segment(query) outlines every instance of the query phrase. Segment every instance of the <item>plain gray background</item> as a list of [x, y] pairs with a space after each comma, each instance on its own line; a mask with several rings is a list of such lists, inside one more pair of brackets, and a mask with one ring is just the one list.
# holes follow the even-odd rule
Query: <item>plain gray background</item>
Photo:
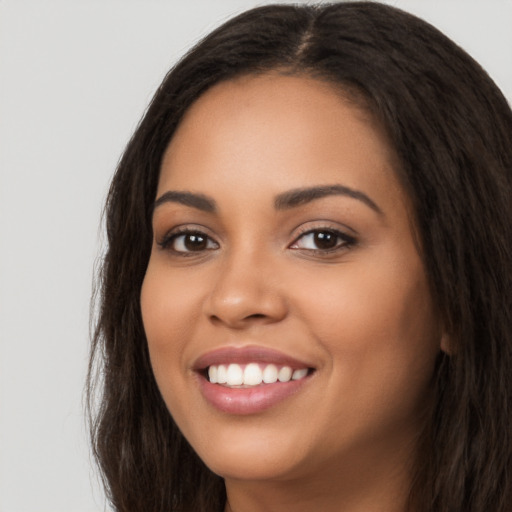
[[[232, 15], [257, 4], [249, 0], [31, 0], [0, 0], [0, 441], [0, 512], [93, 512], [106, 508], [89, 456], [83, 411], [82, 394], [88, 351], [88, 312], [94, 262], [101, 249], [100, 212], [110, 178], [123, 148], [166, 70], [201, 36]], [[393, 4], [430, 20], [479, 60], [511, 101], [512, 95], [512, 0], [389, 0]]]

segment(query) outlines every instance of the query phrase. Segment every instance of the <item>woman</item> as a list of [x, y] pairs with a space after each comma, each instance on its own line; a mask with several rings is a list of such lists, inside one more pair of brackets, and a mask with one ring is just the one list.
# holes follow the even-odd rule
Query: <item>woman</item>
[[473, 60], [430, 25], [399, 10], [374, 3], [360, 2], [318, 6], [266, 6], [240, 15], [206, 37], [166, 77], [127, 148], [112, 184], [106, 208], [108, 247], [101, 274], [101, 308], [92, 349], [90, 386], [99, 361], [104, 390], [92, 424], [94, 447], [112, 505], [119, 511], [251, 511], [255, 510], [504, 511], [510, 507], [511, 421], [511, 221], [512, 115], [508, 104], [491, 80]]

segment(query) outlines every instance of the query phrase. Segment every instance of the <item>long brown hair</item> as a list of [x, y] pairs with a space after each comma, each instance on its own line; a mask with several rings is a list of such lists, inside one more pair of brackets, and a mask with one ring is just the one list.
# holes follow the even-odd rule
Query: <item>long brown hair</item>
[[511, 508], [512, 442], [512, 111], [501, 93], [481, 67], [455, 44], [427, 23], [398, 9], [371, 2], [348, 2], [317, 6], [267, 6], [248, 11], [224, 24], [204, 39], [168, 73], [126, 149], [112, 183], [105, 210], [108, 247], [98, 278], [98, 312], [92, 344], [88, 386], [93, 447], [111, 504], [118, 512], [220, 511], [226, 502], [223, 481], [206, 467], [181, 435], [163, 402], [153, 376], [140, 311], [139, 296], [152, 244], [151, 209], [155, 196], [162, 156], [185, 110], [212, 85], [241, 74], [280, 69], [325, 80], [358, 99], [384, 125], [399, 160], [397, 172], [413, 203], [415, 220], [430, 288], [452, 342], [452, 355], [440, 355], [434, 378], [434, 407], [428, 414], [411, 499], [416, 512], [505, 512]]

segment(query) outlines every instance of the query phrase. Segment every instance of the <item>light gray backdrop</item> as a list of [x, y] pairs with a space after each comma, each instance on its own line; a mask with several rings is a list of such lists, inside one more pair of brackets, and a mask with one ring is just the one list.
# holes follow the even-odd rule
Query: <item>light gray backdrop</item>
[[[257, 4], [251, 0], [58, 0], [0, 0], [0, 512], [94, 512], [106, 507], [90, 462], [85, 431], [82, 398], [88, 347], [88, 311], [93, 262], [100, 248], [99, 235], [100, 210], [110, 178], [123, 148], [157, 85], [173, 62], [202, 35], [233, 14]], [[416, 13], [437, 25], [481, 62], [511, 100], [512, 96], [512, 0], [397, 0], [388, 2]]]

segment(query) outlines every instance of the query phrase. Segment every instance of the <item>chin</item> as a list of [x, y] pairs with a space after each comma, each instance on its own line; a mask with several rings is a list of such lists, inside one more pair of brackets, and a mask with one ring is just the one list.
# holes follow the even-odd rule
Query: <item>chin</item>
[[284, 461], [280, 458], [269, 454], [261, 454], [256, 457], [252, 457], [238, 454], [238, 456], [225, 456], [221, 458], [212, 458], [211, 464], [206, 461], [208, 466], [211, 471], [225, 479], [230, 480], [262, 481], [275, 480], [285, 480], [290, 478], [297, 473], [296, 468], [291, 465], [289, 461]]
[[284, 479], [298, 472], [300, 466], [304, 463], [303, 459], [305, 454], [298, 456], [297, 445], [290, 437], [282, 434], [272, 433], [256, 426], [250, 429], [241, 429], [237, 433], [230, 429], [219, 435], [209, 437], [205, 446], [197, 446], [197, 452], [199, 456], [211, 471], [226, 479], [254, 480]]

